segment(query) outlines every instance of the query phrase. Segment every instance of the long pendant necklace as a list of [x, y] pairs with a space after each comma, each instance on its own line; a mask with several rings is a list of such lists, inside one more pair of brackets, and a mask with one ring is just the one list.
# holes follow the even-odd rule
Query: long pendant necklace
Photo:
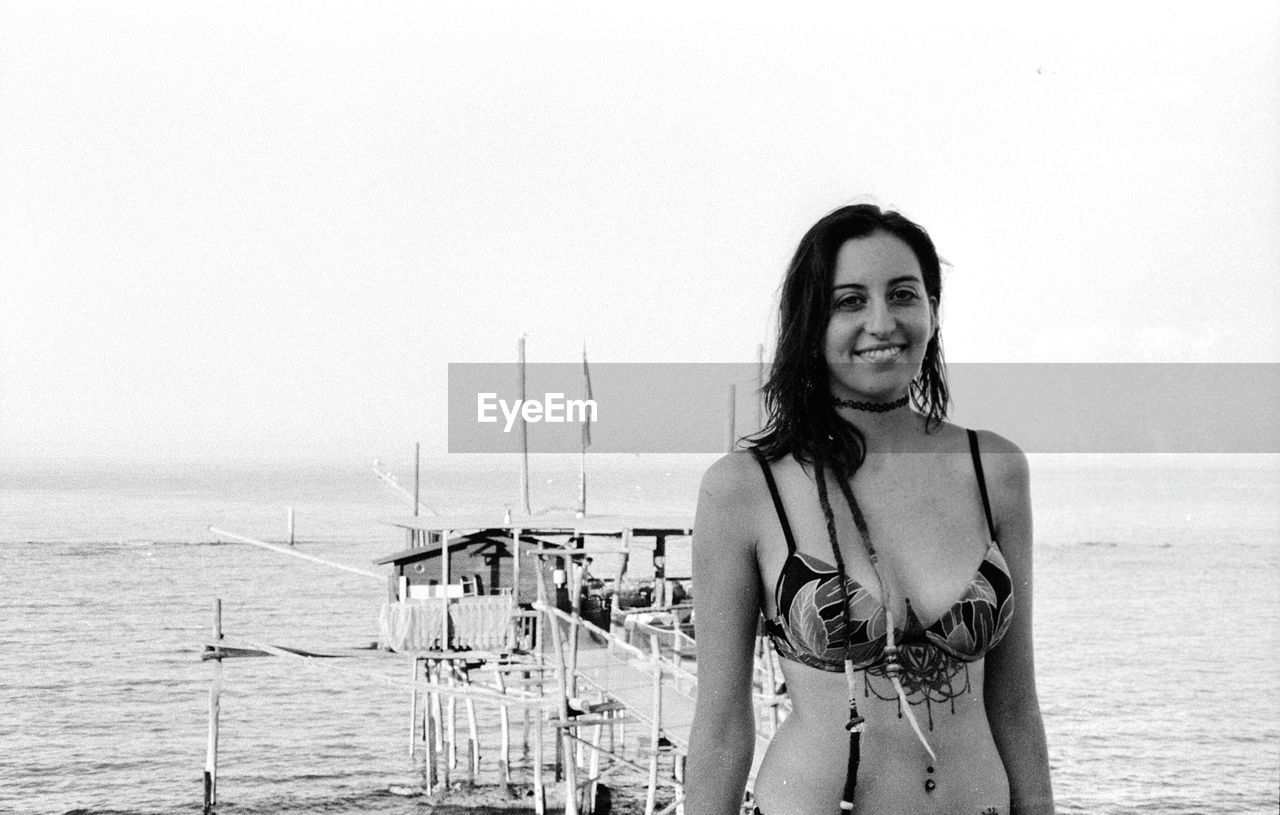
[[[879, 567], [879, 557], [871, 541], [867, 524], [849, 483], [843, 478], [837, 478], [843, 496], [848, 504], [861, 540], [879, 584], [882, 607], [886, 616], [886, 642], [884, 648], [884, 674], [890, 678], [899, 700], [899, 709], [905, 713], [910, 725], [932, 760], [926, 767], [926, 776], [933, 776], [937, 757], [917, 722], [900, 680], [902, 668], [893, 613], [887, 584]], [[842, 617], [847, 638], [854, 629], [849, 614], [849, 597], [847, 576], [826, 484], [825, 471], [820, 459], [815, 457], [814, 464], [819, 497], [824, 514], [840, 586]], [[860, 737], [865, 721], [858, 713], [856, 703], [856, 672], [852, 659], [846, 656], [845, 669], [850, 705], [850, 719], [846, 727], [851, 735], [849, 766], [841, 810], [852, 810], [860, 752]], [[923, 788], [930, 793], [936, 789], [936, 781], [931, 777], [926, 777]]]

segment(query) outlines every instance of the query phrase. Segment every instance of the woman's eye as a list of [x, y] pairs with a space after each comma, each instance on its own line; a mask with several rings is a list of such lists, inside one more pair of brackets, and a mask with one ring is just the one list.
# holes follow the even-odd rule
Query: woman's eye
[[896, 290], [892, 296], [894, 300], [909, 301], [918, 299], [916, 292], [910, 289]]
[[837, 300], [835, 307], [838, 309], [844, 309], [857, 308], [863, 305], [864, 299], [859, 296], [850, 296]]

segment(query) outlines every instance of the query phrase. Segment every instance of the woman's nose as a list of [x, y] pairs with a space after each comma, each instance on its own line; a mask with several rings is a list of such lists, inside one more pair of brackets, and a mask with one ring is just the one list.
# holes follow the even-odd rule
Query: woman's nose
[[879, 299], [873, 299], [869, 304], [866, 312], [867, 320], [865, 327], [867, 331], [878, 334], [887, 334], [893, 330], [893, 317], [886, 301]]

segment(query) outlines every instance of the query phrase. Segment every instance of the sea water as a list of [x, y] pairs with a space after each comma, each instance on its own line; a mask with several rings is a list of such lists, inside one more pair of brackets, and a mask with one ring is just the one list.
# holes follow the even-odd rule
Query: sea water
[[[216, 668], [198, 657], [211, 636], [213, 599], [221, 599], [227, 639], [304, 646], [363, 646], [375, 641], [385, 582], [239, 544], [216, 543], [208, 525], [280, 543], [286, 536], [286, 508], [294, 507], [297, 550], [374, 572], [373, 560], [404, 548], [401, 533], [378, 519], [407, 513], [409, 504], [374, 476], [366, 463], [12, 462], [0, 463], [0, 812], [159, 814], [199, 809], [211, 680]], [[1274, 457], [1033, 456], [1036, 527], [1034, 619], [1038, 684], [1060, 813], [1198, 813], [1276, 812], [1280, 771], [1280, 462]], [[230, 660], [223, 663], [218, 808], [227, 813], [426, 813], [424, 800], [395, 794], [421, 785], [423, 755], [409, 756], [407, 665], [334, 667], [270, 658]], [[692, 514], [705, 457], [591, 457], [588, 462], [591, 511]], [[422, 501], [440, 511], [518, 510], [517, 472], [505, 458], [431, 460], [422, 472]], [[534, 457], [530, 489], [534, 508], [577, 503], [577, 460]], [[482, 724], [486, 774], [495, 774], [493, 726]], [[674, 546], [667, 571], [687, 575], [688, 549]], [[639, 799], [622, 795], [623, 810]]]

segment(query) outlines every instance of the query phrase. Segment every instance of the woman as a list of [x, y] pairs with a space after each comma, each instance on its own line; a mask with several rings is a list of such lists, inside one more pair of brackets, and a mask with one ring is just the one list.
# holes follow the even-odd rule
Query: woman
[[1054, 812], [1044, 736], [1035, 687], [1031, 631], [1031, 519], [1026, 458], [1014, 444], [992, 433], [967, 431], [945, 421], [948, 399], [938, 320], [942, 284], [938, 255], [925, 230], [898, 214], [861, 204], [836, 210], [813, 226], [801, 241], [783, 283], [778, 350], [766, 392], [770, 421], [751, 450], [730, 453], [711, 467], [701, 483], [693, 555], [699, 683], [686, 786], [689, 815], [729, 815], [738, 811], [752, 761], [755, 722], [752, 704], [753, 647], [760, 614], [780, 656], [792, 711], [773, 737], [756, 777], [754, 802], [763, 815], [930, 813], [998, 815]]

